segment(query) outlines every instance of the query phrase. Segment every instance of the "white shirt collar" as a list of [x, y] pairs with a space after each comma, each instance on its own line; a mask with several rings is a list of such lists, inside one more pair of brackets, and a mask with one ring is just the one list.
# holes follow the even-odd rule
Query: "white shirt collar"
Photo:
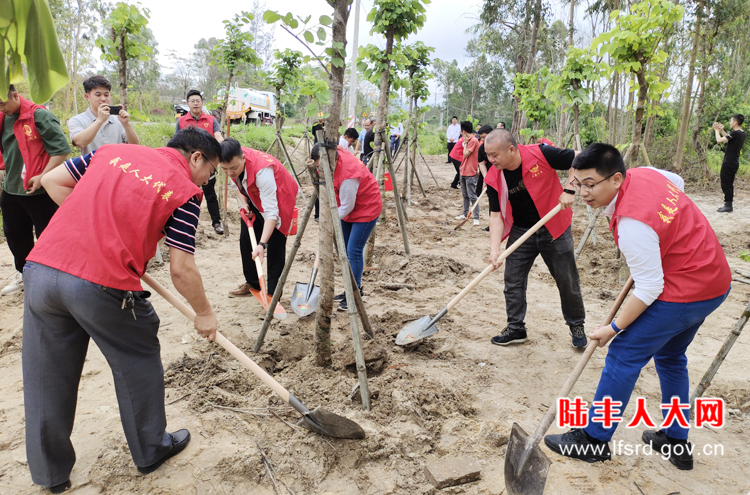
[[604, 215], [607, 216], [611, 217], [614, 213], [615, 212], [616, 202], [619, 195], [619, 191], [613, 199], [607, 206], [604, 211]]

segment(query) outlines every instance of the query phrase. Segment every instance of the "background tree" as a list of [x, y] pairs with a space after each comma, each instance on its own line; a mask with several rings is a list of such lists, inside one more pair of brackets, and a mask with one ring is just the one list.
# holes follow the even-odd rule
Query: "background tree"
[[298, 88], [300, 80], [303, 75], [302, 66], [306, 61], [305, 58], [301, 52], [289, 49], [285, 49], [284, 51], [274, 50], [274, 57], [276, 61], [273, 65], [273, 71], [268, 77], [268, 82], [274, 87], [277, 98], [277, 110], [276, 123], [277, 131], [280, 131], [284, 122], [286, 109], [296, 101], [298, 96]]
[[117, 63], [117, 69], [120, 91], [120, 104], [127, 108], [128, 104], [127, 98], [128, 84], [127, 61], [135, 59], [144, 60], [154, 55], [153, 49], [139, 37], [143, 32], [148, 23], [149, 10], [145, 8], [141, 11], [136, 5], [128, 5], [122, 2], [117, 2], [116, 7], [104, 22], [109, 31], [108, 35], [97, 39], [96, 44], [102, 52], [101, 60]]

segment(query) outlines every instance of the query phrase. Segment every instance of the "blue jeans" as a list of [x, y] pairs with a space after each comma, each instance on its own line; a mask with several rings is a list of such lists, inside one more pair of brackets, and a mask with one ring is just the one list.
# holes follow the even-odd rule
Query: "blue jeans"
[[347, 222], [343, 220], [341, 222], [348, 259], [355, 277], [358, 289], [361, 286], [361, 279], [364, 267], [363, 253], [364, 247], [377, 221], [377, 218], [369, 222]]
[[[622, 402], [621, 413], [626, 408], [641, 370], [653, 356], [662, 391], [662, 404], [670, 404], [672, 397], [678, 397], [680, 402], [686, 404], [689, 400], [689, 381], [685, 351], [707, 316], [720, 306], [728, 295], [728, 291], [724, 295], [708, 300], [689, 303], [675, 303], [656, 300], [630, 325], [610, 342], [607, 356], [595, 397], [595, 401], [600, 401], [608, 395], [614, 401]], [[610, 428], [604, 428], [601, 423], [590, 422], [598, 408], [592, 407], [589, 412], [589, 425], [584, 430], [591, 436], [603, 441], [610, 441], [616, 429], [617, 423]], [[671, 438], [684, 440], [688, 438], [688, 429], [681, 427], [677, 421], [664, 431]], [[680, 410], [687, 422], [688, 410]], [[657, 425], [658, 418], [652, 418]], [[663, 417], [669, 412], [665, 409]]]

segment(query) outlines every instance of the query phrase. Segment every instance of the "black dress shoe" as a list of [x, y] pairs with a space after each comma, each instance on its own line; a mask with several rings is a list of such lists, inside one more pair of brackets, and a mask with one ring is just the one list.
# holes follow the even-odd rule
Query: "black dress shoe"
[[693, 465], [692, 445], [686, 440], [679, 440], [668, 437], [663, 430], [656, 431], [648, 430], [642, 434], [642, 441], [669, 458], [669, 461], [680, 470], [693, 470]]
[[170, 434], [172, 442], [172, 448], [167, 454], [154, 464], [144, 467], [138, 467], [138, 471], [143, 474], [147, 474], [151, 473], [160, 467], [165, 461], [183, 451], [191, 439], [190, 432], [186, 429], [182, 429]]
[[70, 479], [69, 479], [64, 482], [60, 484], [53, 486], [52, 486], [47, 489], [51, 492], [49, 493], [57, 494], [62, 493], [68, 490], [72, 486], [71, 483]]
[[224, 230], [221, 224], [222, 223], [216, 223], [212, 225], [215, 231], [218, 235], [222, 235], [224, 234]]
[[608, 443], [596, 439], [590, 436], [582, 429], [572, 429], [564, 434], [548, 435], [544, 437], [545, 445], [555, 452], [561, 455], [586, 461], [590, 463], [603, 461], [611, 459], [611, 452]]

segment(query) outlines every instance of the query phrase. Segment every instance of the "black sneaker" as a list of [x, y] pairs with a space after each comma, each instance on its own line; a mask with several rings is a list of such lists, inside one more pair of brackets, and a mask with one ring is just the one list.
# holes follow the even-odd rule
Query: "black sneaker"
[[186, 429], [182, 429], [170, 434], [172, 445], [171, 450], [157, 462], [149, 466], [143, 467], [138, 467], [138, 471], [143, 474], [147, 474], [151, 473], [157, 469], [167, 460], [184, 450], [191, 438], [189, 431]]
[[490, 231], [490, 227], [488, 227], [490, 226], [486, 227], [483, 229], [482, 230], [486, 232], [489, 232]]
[[588, 342], [584, 329], [584, 325], [579, 325], [575, 326], [569, 326], [572, 339], [572, 346], [575, 348], [581, 349], [586, 347]]
[[514, 330], [507, 327], [501, 332], [501, 335], [492, 338], [491, 342], [496, 345], [505, 346], [513, 344], [518, 344], [526, 342], [527, 338], [527, 334], [525, 330]]
[[343, 292], [335, 296], [334, 297], [333, 301], [340, 301], [344, 299], [345, 299], [345, 292]]
[[725, 202], [724, 206], [721, 207], [716, 211], [721, 212], [731, 212], [733, 211], [733, 207], [732, 202]]
[[70, 479], [69, 479], [62, 483], [48, 488], [49, 492], [53, 494], [57, 494], [62, 493], [68, 490], [68, 489], [72, 487]]
[[561, 455], [586, 461], [590, 463], [606, 461], [611, 459], [611, 452], [608, 443], [596, 439], [587, 434], [583, 429], [573, 429], [563, 434], [546, 435], [544, 439], [546, 446], [555, 452]]
[[338, 311], [347, 311], [348, 309], [347, 301], [345, 295], [344, 297], [340, 302], [338, 308], [337, 306]]
[[642, 441], [669, 458], [669, 461], [680, 470], [693, 470], [693, 464], [692, 447], [690, 443], [685, 440], [679, 440], [668, 437], [663, 430], [656, 431], [648, 430], [642, 434]]

